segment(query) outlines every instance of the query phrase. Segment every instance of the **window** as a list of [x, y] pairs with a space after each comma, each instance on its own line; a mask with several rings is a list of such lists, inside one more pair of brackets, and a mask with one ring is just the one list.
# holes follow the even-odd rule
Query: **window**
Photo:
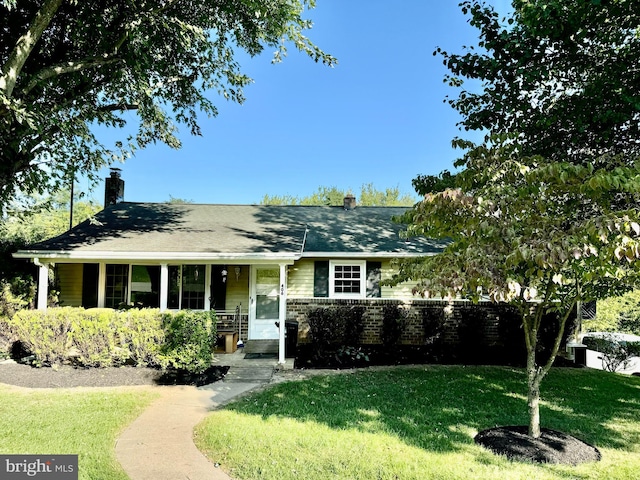
[[205, 265], [185, 265], [181, 266], [168, 266], [169, 280], [169, 287], [167, 308], [171, 309], [187, 309], [202, 310], [205, 306]]
[[181, 309], [193, 309], [200, 310], [204, 309], [205, 291], [205, 265], [184, 265], [182, 268], [182, 296]]
[[159, 307], [160, 266], [153, 266], [131, 265], [131, 296], [130, 303], [137, 307], [144, 307], [155, 308]]
[[366, 262], [362, 261], [330, 261], [330, 268], [329, 291], [330, 297], [339, 298], [364, 298], [366, 285], [363, 281], [367, 278], [365, 274], [366, 268]]
[[128, 281], [129, 265], [107, 264], [106, 267], [106, 279], [105, 306], [108, 308], [118, 308], [119, 306], [128, 302]]
[[380, 282], [381, 278], [381, 262], [372, 261], [342, 260], [336, 260], [330, 261], [320, 260], [314, 262], [314, 297], [349, 298], [381, 298]]

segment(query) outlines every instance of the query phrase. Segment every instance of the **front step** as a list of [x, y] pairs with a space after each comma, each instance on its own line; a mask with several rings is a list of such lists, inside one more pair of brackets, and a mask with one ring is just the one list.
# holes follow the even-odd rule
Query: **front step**
[[244, 343], [244, 347], [243, 351], [245, 354], [250, 353], [265, 353], [276, 354], [278, 353], [279, 341], [277, 340], [249, 340]]

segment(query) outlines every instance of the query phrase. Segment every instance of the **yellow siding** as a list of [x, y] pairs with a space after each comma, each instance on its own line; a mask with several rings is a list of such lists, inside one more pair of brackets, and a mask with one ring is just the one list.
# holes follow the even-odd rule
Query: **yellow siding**
[[[303, 259], [289, 267], [288, 276], [288, 297], [293, 298], [312, 298], [314, 293], [314, 265], [315, 259]], [[412, 289], [416, 282], [404, 283], [394, 287], [384, 286], [381, 287], [382, 298], [393, 299], [406, 299], [412, 297]], [[382, 260], [382, 269], [381, 276], [382, 280], [389, 279], [395, 271], [391, 264], [391, 260]], [[368, 261], [377, 261], [374, 259], [368, 259]]]
[[[382, 298], [395, 299], [407, 299], [412, 297], [412, 289], [415, 285], [415, 282], [406, 282], [393, 287], [383, 285], [381, 288], [381, 292]], [[391, 264], [391, 260], [384, 260], [382, 263], [382, 270], [381, 274], [382, 280], [389, 280], [396, 271], [396, 269]]]
[[288, 297], [295, 298], [312, 298], [314, 291], [314, 260], [303, 259], [297, 262], [293, 265], [289, 266], [287, 283], [288, 287]]
[[66, 306], [82, 306], [83, 264], [57, 264], [56, 268], [57, 270], [57, 286], [60, 290], [59, 300], [61, 305]]
[[249, 278], [250, 270], [249, 266], [245, 265], [240, 266], [241, 270], [238, 278], [236, 280], [235, 265], [231, 265], [227, 268], [228, 270], [227, 285], [225, 306], [227, 310], [235, 310], [236, 307], [241, 304], [243, 313], [247, 312], [249, 308]]

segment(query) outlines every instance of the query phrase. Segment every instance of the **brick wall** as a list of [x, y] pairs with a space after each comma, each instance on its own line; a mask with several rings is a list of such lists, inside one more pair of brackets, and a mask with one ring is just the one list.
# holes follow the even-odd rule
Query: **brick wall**
[[[310, 310], [341, 305], [366, 307], [363, 336], [361, 340], [363, 344], [380, 344], [383, 319], [383, 310], [386, 305], [396, 305], [406, 310], [408, 323], [400, 341], [403, 345], [424, 345], [427, 340], [424, 324], [425, 314], [442, 315], [446, 307], [450, 307], [444, 315], [444, 330], [442, 334], [445, 344], [458, 345], [461, 340], [461, 334], [469, 338], [476, 338], [479, 343], [488, 346], [497, 346], [503, 343], [500, 326], [500, 315], [506, 315], [506, 307], [486, 302], [476, 305], [470, 302], [456, 301], [451, 304], [445, 301], [415, 299], [410, 301], [382, 299], [341, 300], [322, 298], [307, 298], [305, 299], [287, 299], [287, 319], [299, 321], [299, 343], [308, 343], [309, 326], [307, 320], [307, 314]], [[462, 322], [465, 318], [473, 321]]]

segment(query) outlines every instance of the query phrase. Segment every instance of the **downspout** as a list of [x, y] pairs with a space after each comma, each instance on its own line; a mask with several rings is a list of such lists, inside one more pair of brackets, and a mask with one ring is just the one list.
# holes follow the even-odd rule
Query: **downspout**
[[304, 251], [306, 244], [307, 236], [310, 229], [308, 224], [305, 225], [305, 230], [301, 247], [300, 251], [300, 255], [301, 255], [305, 252]]

